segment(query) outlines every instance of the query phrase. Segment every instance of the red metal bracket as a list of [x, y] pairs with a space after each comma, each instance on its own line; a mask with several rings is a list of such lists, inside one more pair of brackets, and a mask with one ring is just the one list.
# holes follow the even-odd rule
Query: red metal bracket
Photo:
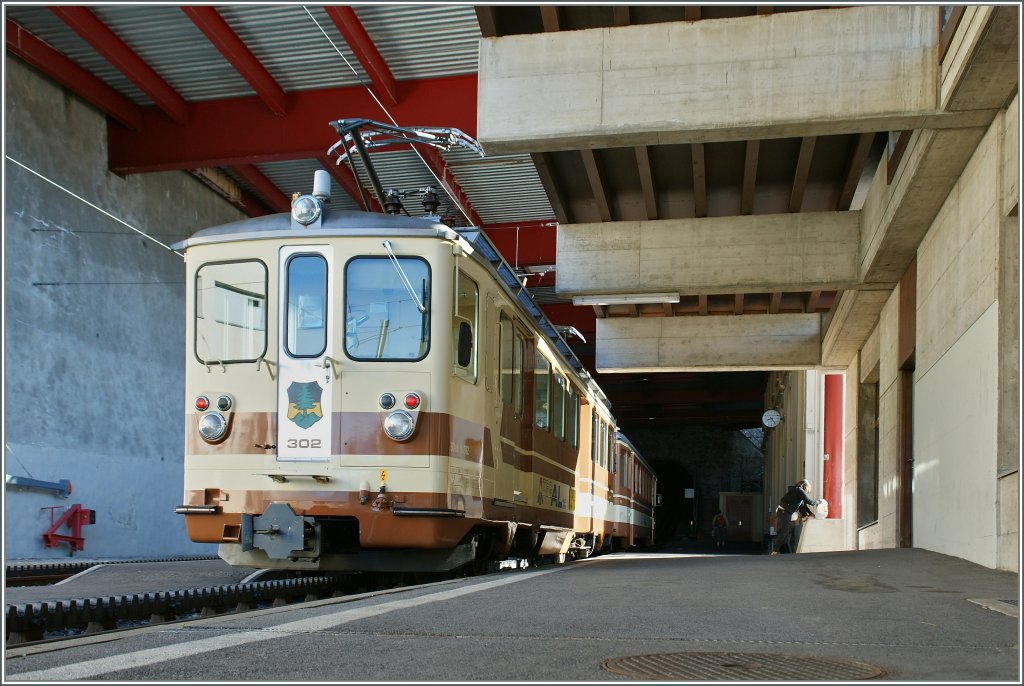
[[[68, 543], [73, 551], [80, 551], [84, 549], [84, 539], [81, 526], [95, 524], [95, 511], [82, 508], [80, 504], [73, 504], [58, 519], [54, 520], [54, 511], [64, 506], [57, 506], [40, 508], [50, 510], [50, 518], [51, 524], [49, 528], [42, 536], [45, 548], [55, 547], [60, 543]], [[71, 535], [66, 535], [54, 533], [67, 523], [71, 530]]]

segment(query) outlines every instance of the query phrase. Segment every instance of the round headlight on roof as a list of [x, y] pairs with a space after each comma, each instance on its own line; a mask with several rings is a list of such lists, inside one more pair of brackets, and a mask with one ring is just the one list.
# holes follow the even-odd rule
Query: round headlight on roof
[[403, 441], [409, 438], [412, 434], [415, 428], [415, 422], [409, 414], [403, 411], [396, 411], [389, 414], [385, 419], [383, 425], [385, 431], [390, 438], [397, 441]]
[[299, 223], [303, 225], [308, 225], [316, 222], [320, 216], [322, 209], [321, 202], [311, 195], [302, 195], [295, 200], [292, 204], [292, 217]]
[[218, 412], [206, 412], [200, 419], [198, 425], [198, 431], [205, 440], [210, 441], [216, 441], [223, 437], [226, 431], [227, 423], [223, 415]]

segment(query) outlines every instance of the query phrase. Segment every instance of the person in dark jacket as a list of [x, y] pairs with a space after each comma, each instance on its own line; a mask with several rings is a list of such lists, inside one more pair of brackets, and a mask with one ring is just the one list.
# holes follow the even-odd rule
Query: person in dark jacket
[[818, 505], [822, 501], [809, 497], [810, 483], [804, 479], [789, 487], [787, 493], [782, 497], [775, 513], [777, 533], [774, 543], [774, 550], [772, 554], [785, 553], [796, 553], [802, 519], [806, 515], [813, 512], [812, 508]]

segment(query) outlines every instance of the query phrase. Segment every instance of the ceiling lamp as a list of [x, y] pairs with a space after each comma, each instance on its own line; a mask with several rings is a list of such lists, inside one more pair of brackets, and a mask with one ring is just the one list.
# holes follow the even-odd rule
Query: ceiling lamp
[[679, 293], [638, 293], [634, 294], [618, 294], [583, 296], [573, 296], [573, 305], [617, 305], [621, 304], [632, 305], [666, 303], [677, 303], [681, 300]]

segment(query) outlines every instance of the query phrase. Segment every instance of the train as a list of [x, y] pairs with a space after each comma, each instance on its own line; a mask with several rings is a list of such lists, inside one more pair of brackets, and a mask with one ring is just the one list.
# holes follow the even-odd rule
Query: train
[[186, 313], [183, 504], [176, 508], [192, 541], [218, 544], [218, 555], [234, 566], [303, 571], [442, 572], [465, 569], [476, 574], [508, 558], [569, 560], [609, 549], [653, 544], [657, 474], [619, 431], [607, 398], [480, 227], [452, 228], [438, 218], [330, 208], [330, 176], [317, 169], [311, 194], [294, 197], [291, 211], [202, 229], [175, 246], [185, 257]]

